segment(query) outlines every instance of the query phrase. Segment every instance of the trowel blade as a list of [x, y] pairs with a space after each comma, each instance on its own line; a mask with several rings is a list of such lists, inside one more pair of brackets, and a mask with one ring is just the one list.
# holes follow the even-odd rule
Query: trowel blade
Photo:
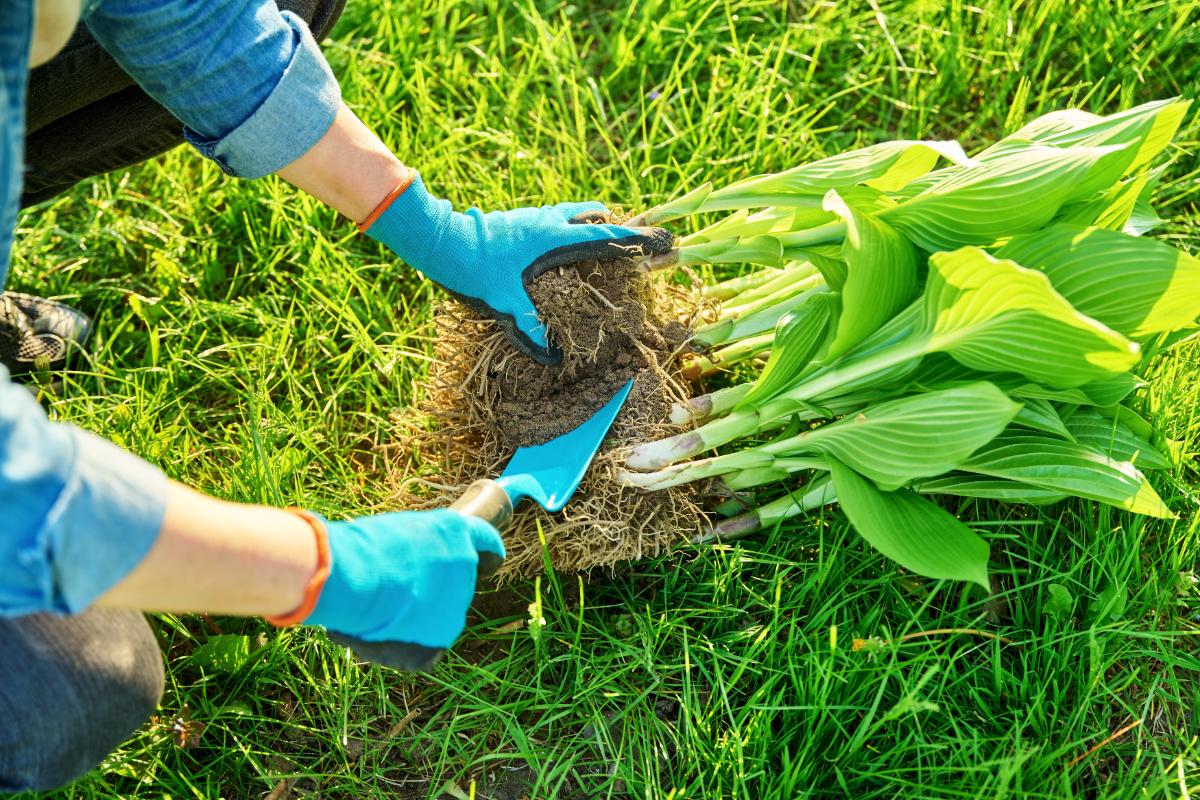
[[514, 506], [524, 497], [532, 498], [547, 510], [552, 512], [560, 510], [572, 496], [626, 400], [634, 383], [632, 378], [593, 416], [573, 430], [542, 444], [519, 448], [498, 480], [508, 494]]

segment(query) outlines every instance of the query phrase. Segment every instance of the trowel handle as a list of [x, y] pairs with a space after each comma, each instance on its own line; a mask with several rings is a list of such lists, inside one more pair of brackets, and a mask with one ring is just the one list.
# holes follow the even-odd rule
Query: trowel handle
[[456, 501], [449, 507], [463, 514], [474, 516], [488, 522], [500, 532], [507, 528], [512, 519], [514, 508], [510, 497], [500, 483], [491, 479], [479, 479], [472, 483]]

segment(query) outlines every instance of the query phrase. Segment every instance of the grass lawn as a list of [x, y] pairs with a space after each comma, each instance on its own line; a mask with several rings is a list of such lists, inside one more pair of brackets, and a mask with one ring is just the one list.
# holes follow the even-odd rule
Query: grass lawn
[[[490, 604], [497, 608], [431, 676], [411, 677], [356, 663], [318, 635], [234, 619], [155, 618], [170, 665], [161, 715], [62, 797], [214, 798], [637, 797], [1185, 798], [1200, 791], [1200, 535], [1197, 530], [1200, 350], [1186, 344], [1148, 367], [1138, 405], [1178, 442], [1179, 467], [1155, 486], [1180, 516], [1176, 522], [1150, 521], [1091, 504], [965, 509], [992, 544], [995, 596], [958, 584], [913, 580], [864, 544], [835, 510], [729, 546], [682, 549], [602, 576], [548, 575]], [[956, 137], [970, 150], [1038, 113], [1068, 105], [1108, 112], [1154, 98], [1200, 95], [1200, 1], [854, 2], [671, 0], [619, 3], [353, 1], [325, 48], [350, 104], [444, 197], [489, 208], [595, 198], [637, 210], [708, 178], [728, 181], [889, 138]], [[52, 414], [106, 434], [186, 482], [225, 498], [307, 506], [336, 517], [384, 507], [400, 432], [392, 414], [418, 399], [432, 346], [428, 321], [438, 293], [331, 212], [275, 180], [238, 183], [183, 149], [132, 171], [91, 181], [23, 216], [10, 288], [67, 298], [98, 318], [89, 360], [48, 403]], [[1192, 109], [1155, 200], [1169, 223], [1159, 235], [1192, 252], [1200, 251], [1200, 116]], [[205, 727], [194, 747], [177, 747], [168, 720], [185, 706]], [[537, 635], [523, 623], [535, 598], [547, 623]], [[913, 635], [948, 628], [977, 628], [1012, 640], [966, 634]]]

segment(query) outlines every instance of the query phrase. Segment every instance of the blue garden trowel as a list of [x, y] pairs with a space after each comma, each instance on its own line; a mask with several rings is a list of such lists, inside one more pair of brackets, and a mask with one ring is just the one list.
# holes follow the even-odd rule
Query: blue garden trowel
[[[548, 511], [554, 512], [562, 509], [575, 491], [627, 398], [633, 383], [631, 379], [594, 415], [575, 429], [540, 445], [519, 448], [499, 478], [476, 480], [452, 506], [454, 510], [484, 519], [502, 533], [511, 521], [516, 506], [526, 497], [531, 498]], [[330, 639], [350, 647], [362, 658], [395, 668], [412, 671], [429, 671], [445, 651], [413, 643], [366, 641], [329, 631]], [[488, 577], [500, 566], [501, 558], [485, 552], [480, 554], [479, 577]]]
[[499, 479], [481, 479], [473, 483], [451, 507], [461, 513], [473, 515], [485, 520], [501, 531], [509, 524], [515, 508], [523, 498], [531, 498], [548, 511], [555, 512], [563, 508], [575, 491], [627, 398], [633, 383], [631, 379], [594, 415], [576, 428], [543, 444], [518, 448]]

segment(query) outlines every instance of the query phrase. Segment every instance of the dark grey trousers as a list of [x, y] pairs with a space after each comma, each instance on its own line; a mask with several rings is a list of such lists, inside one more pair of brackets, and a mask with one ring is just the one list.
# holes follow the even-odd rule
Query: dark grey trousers
[[0, 792], [57, 788], [88, 772], [145, 721], [157, 705], [163, 689], [164, 676], [159, 646], [143, 615], [133, 611], [91, 610], [74, 617], [38, 614], [0, 620]]
[[[143, 616], [134, 612], [92, 611], [73, 617], [36, 615], [0, 620], [0, 792], [59, 787], [87, 773], [145, 721], [158, 703], [164, 680], [159, 648]], [[182, 124], [135, 85], [81, 24], [59, 56], [31, 72], [27, 101], [26, 167], [23, 207], [51, 198], [84, 179], [150, 159], [182, 143]], [[318, 39], [327, 34], [341, 14], [346, 0], [278, 0], [278, 5], [304, 18]]]

